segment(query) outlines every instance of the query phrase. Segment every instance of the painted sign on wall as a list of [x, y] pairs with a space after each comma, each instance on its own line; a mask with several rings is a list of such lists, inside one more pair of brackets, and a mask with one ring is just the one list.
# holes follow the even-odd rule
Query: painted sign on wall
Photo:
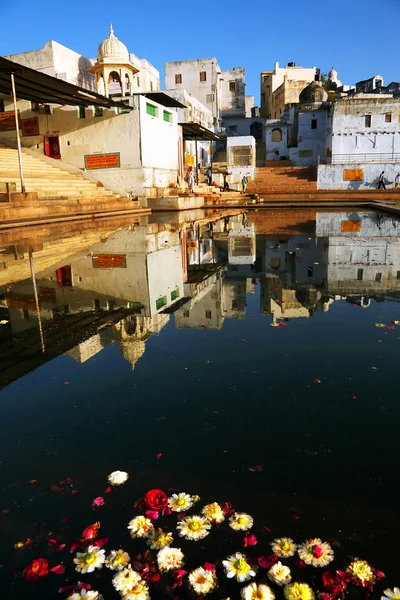
[[15, 116], [15, 112], [13, 111], [9, 111], [5, 112], [0, 112], [0, 131], [9, 131], [16, 130]]
[[359, 220], [346, 220], [341, 222], [341, 228], [342, 232], [360, 232], [361, 228], [361, 221]]
[[364, 169], [344, 169], [343, 174], [343, 180], [346, 181], [363, 181], [364, 179]]
[[22, 136], [32, 136], [39, 135], [39, 118], [37, 117], [33, 117], [31, 118], [23, 119], [21, 120], [22, 130]]
[[93, 259], [93, 268], [126, 268], [126, 254], [103, 254], [101, 255], [94, 255], [92, 261]]
[[116, 168], [120, 168], [120, 152], [114, 153], [99, 154], [89, 155], [85, 155], [85, 169], [95, 169]]

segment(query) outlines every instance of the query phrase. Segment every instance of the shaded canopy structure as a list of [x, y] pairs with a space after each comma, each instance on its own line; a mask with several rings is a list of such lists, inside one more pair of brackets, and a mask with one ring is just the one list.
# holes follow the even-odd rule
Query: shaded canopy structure
[[14, 74], [16, 93], [17, 98], [23, 99], [42, 104], [53, 104], [79, 106], [117, 107], [121, 107], [121, 103], [105, 97], [97, 93], [64, 81], [19, 64], [0, 56], [0, 93], [8, 96], [12, 96], [12, 87], [10, 73]]
[[224, 141], [227, 139], [223, 136], [219, 135], [197, 123], [191, 123], [186, 122], [178, 124], [182, 126], [183, 137], [188, 140], [216, 141]]

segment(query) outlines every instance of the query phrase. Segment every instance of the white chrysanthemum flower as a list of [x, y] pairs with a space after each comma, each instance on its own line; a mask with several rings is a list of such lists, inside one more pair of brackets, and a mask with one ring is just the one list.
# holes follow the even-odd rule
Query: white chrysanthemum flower
[[108, 476], [108, 480], [111, 485], [118, 486], [126, 482], [129, 476], [127, 472], [117, 470], [113, 472]]
[[245, 531], [250, 529], [253, 525], [253, 518], [249, 515], [245, 513], [234, 513], [229, 519], [230, 523], [229, 524], [232, 529], [237, 530], [241, 530]]
[[296, 545], [291, 538], [282, 537], [284, 538], [279, 538], [274, 540], [271, 544], [272, 550], [278, 557], [283, 558], [287, 558], [292, 556], [295, 554], [297, 546]]
[[202, 567], [199, 567], [191, 572], [188, 577], [189, 583], [195, 592], [199, 595], [205, 595], [209, 593], [215, 589], [218, 583], [218, 581], [215, 573], [211, 571], [208, 571]]
[[105, 550], [101, 549], [97, 546], [89, 546], [86, 552], [77, 552], [76, 556], [73, 560], [76, 565], [75, 569], [79, 572], [84, 573], [89, 573], [93, 571], [98, 568], [102, 568], [103, 564], [105, 560]]
[[139, 538], [146, 537], [150, 535], [154, 528], [152, 521], [148, 518], [142, 515], [141, 515], [134, 518], [130, 521], [128, 525], [128, 529], [130, 530], [130, 534], [132, 538]]
[[140, 581], [132, 587], [126, 594], [123, 594], [123, 600], [149, 600], [150, 598], [148, 587], [147, 583], [143, 581]]
[[110, 569], [119, 571], [128, 566], [130, 562], [130, 557], [128, 553], [121, 549], [117, 550], [111, 550], [105, 561], [105, 566]]
[[184, 555], [180, 548], [166, 547], [158, 552], [157, 557], [158, 566], [160, 571], [165, 572], [181, 568], [184, 562]]
[[103, 597], [98, 591], [82, 589], [80, 592], [76, 592], [71, 595], [67, 597], [67, 600], [104, 600]]
[[173, 534], [169, 532], [170, 533], [166, 533], [160, 528], [155, 528], [148, 534], [147, 544], [150, 548], [155, 550], [159, 550], [171, 545], [173, 541]]
[[231, 578], [235, 577], [238, 582], [243, 582], [250, 579], [256, 575], [256, 573], [251, 565], [247, 561], [245, 555], [237, 552], [233, 555], [228, 557], [226, 560], [222, 561], [227, 577]]
[[381, 596], [381, 600], [389, 600], [387, 599], [394, 600], [400, 600], [400, 588], [395, 587], [392, 591], [391, 589], [386, 589], [383, 596]]
[[330, 545], [326, 542], [322, 542], [322, 540], [318, 538], [313, 538], [298, 546], [298, 552], [300, 559], [304, 561], [307, 565], [311, 565], [315, 567], [324, 567], [334, 560], [334, 554]]
[[189, 494], [183, 493], [179, 493], [177, 494], [173, 494], [168, 500], [168, 504], [172, 511], [179, 512], [184, 512], [191, 508], [193, 504], [193, 498]]
[[278, 562], [269, 569], [268, 574], [269, 579], [273, 581], [277, 584], [281, 586], [285, 585], [291, 582], [292, 576], [291, 578], [291, 573], [290, 568], [280, 562]]
[[296, 582], [285, 586], [284, 593], [286, 600], [315, 600], [315, 595], [313, 591], [309, 585], [305, 583], [300, 583]]
[[217, 523], [221, 523], [225, 518], [224, 512], [221, 507], [218, 503], [215, 502], [204, 506], [202, 510], [202, 515], [208, 519]]
[[346, 572], [350, 573], [354, 577], [362, 582], [373, 583], [375, 582], [375, 576], [369, 564], [364, 560], [355, 559], [347, 568]]
[[205, 518], [197, 515], [193, 515], [184, 518], [184, 519], [178, 522], [177, 527], [180, 536], [184, 537], [188, 539], [197, 541], [205, 537], [209, 534], [211, 527], [211, 523]]
[[121, 595], [124, 595], [141, 582], [141, 578], [140, 574], [134, 571], [130, 566], [120, 571], [113, 576], [112, 582], [115, 589], [121, 593]]
[[274, 600], [275, 596], [270, 587], [264, 584], [251, 583], [243, 588], [241, 591], [241, 596], [243, 600]]

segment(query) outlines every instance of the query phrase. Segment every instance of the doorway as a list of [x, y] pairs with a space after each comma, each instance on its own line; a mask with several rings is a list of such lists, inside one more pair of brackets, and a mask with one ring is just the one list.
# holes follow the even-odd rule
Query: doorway
[[54, 159], [61, 159], [59, 136], [45, 136], [44, 141], [44, 151], [45, 155]]

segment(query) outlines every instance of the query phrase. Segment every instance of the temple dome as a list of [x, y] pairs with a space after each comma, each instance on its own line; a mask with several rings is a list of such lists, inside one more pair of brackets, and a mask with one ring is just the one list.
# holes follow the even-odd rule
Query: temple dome
[[338, 74], [336, 70], [335, 70], [333, 66], [332, 67], [328, 74], [328, 78], [330, 81], [337, 82], [338, 78]]
[[98, 50], [98, 62], [104, 61], [105, 58], [107, 62], [113, 61], [114, 62], [129, 62], [129, 55], [127, 47], [115, 36], [113, 29], [111, 24], [110, 27], [110, 33], [108, 37], [99, 45]]
[[305, 103], [320, 103], [328, 101], [328, 94], [326, 90], [322, 86], [321, 82], [317, 81], [312, 81], [308, 86], [304, 88], [300, 94], [299, 99], [300, 104]]

